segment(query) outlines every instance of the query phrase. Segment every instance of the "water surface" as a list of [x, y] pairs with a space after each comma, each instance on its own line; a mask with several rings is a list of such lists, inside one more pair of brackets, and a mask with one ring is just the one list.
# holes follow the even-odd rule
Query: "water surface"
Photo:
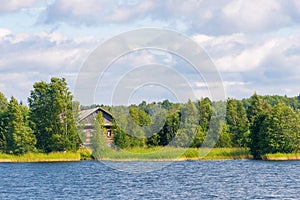
[[[141, 173], [131, 173], [118, 171], [108, 167], [109, 162], [105, 163], [93, 161], [66, 163], [0, 163], [0, 177], [1, 181], [0, 188], [0, 199], [174, 199], [289, 199], [300, 199], [300, 161], [275, 162], [244, 160], [233, 160], [231, 161], [193, 161], [175, 162], [157, 171]], [[139, 165], [155, 165], [158, 163], [144, 162], [132, 162], [131, 165], [135, 167]], [[124, 165], [128, 166], [129, 163], [117, 162], [120, 166]]]

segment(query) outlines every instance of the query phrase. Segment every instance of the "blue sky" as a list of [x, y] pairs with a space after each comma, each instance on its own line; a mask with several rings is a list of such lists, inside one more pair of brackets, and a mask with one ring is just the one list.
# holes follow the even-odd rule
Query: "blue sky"
[[[140, 28], [151, 27], [169, 29], [188, 36], [203, 47], [214, 63], [222, 79], [225, 92], [227, 97], [241, 98], [250, 96], [255, 92], [262, 94], [275, 94], [293, 96], [299, 95], [300, 73], [300, 0], [188, 0], [184, 1], [176, 0], [161, 1], [157, 0], [90, 0], [86, 1], [72, 0], [0, 0], [0, 89], [8, 98], [13, 95], [19, 100], [26, 101], [34, 82], [42, 80], [49, 81], [51, 76], [67, 77], [70, 89], [74, 90], [77, 76], [83, 64], [90, 54], [104, 41], [123, 32]], [[210, 95], [207, 89], [203, 89], [204, 81], [188, 75], [190, 70], [188, 66], [179, 58], [167, 53], [142, 51], [128, 56], [117, 61], [114, 66], [138, 66], [153, 63], [168, 64], [178, 69], [180, 73], [188, 79], [197, 98]], [[150, 100], [158, 100], [171, 97], [172, 92], [159, 89], [154, 86], [134, 93], [131, 101]], [[95, 92], [95, 103], [110, 104], [108, 96], [112, 88], [99, 85], [99, 91]], [[111, 70], [109, 78], [113, 80], [122, 75], [115, 70]]]

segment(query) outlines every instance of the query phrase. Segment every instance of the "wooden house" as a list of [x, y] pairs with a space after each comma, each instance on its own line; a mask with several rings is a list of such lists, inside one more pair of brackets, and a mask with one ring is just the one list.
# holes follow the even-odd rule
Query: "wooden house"
[[82, 109], [79, 113], [79, 118], [78, 123], [83, 124], [83, 131], [84, 131], [86, 135], [86, 139], [83, 143], [84, 146], [89, 146], [91, 143], [92, 134], [94, 129], [93, 124], [94, 121], [99, 112], [101, 112], [104, 120], [103, 126], [104, 125], [108, 142], [108, 145], [111, 146], [113, 145], [113, 138], [114, 134], [112, 129], [113, 123], [113, 118], [112, 114], [100, 107], [99, 107], [91, 109], [83, 110]]

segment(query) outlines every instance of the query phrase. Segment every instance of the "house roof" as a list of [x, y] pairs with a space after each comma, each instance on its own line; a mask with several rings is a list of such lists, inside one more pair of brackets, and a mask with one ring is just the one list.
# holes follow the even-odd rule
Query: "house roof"
[[78, 113], [79, 115], [79, 119], [78, 121], [80, 122], [85, 119], [92, 114], [99, 110], [105, 113], [111, 117], [112, 117], [113, 119], [112, 114], [100, 107], [97, 107], [95, 108], [83, 110]]

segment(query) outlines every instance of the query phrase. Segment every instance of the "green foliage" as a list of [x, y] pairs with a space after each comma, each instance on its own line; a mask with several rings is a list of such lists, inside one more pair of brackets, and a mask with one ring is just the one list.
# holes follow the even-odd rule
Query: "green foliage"
[[202, 145], [206, 136], [206, 132], [204, 132], [202, 126], [199, 125], [197, 129], [197, 131], [195, 137], [194, 137], [192, 142], [190, 146], [196, 148], [200, 148]]
[[228, 147], [227, 148], [232, 146], [232, 145], [229, 129], [227, 125], [225, 124], [227, 123], [221, 122], [221, 124], [222, 130], [220, 134], [217, 142], [215, 146], [215, 147], [220, 148], [224, 148]]
[[79, 138], [77, 134], [74, 117], [72, 109], [72, 96], [68, 89], [66, 81], [63, 77], [62, 79], [56, 78], [52, 78], [50, 83], [41, 82], [35, 83], [31, 92], [29, 99], [28, 98], [30, 109], [30, 118], [34, 124], [32, 127], [36, 136], [37, 140], [37, 148], [46, 151], [44, 152], [59, 151], [66, 151], [64, 150], [76, 151], [79, 146]]
[[90, 149], [84, 148], [80, 148], [78, 151], [78, 152], [80, 155], [80, 159], [83, 160], [91, 160], [95, 157], [92, 156], [92, 151], [88, 150]]
[[130, 139], [129, 135], [127, 135], [124, 131], [119, 128], [117, 128], [116, 131], [114, 138], [114, 142], [115, 146], [122, 149], [127, 148], [130, 146]]
[[202, 100], [198, 101], [199, 117], [199, 123], [202, 128], [203, 131], [206, 132], [208, 130], [210, 122], [213, 112], [210, 99], [206, 97], [207, 98], [201, 99]]
[[159, 146], [160, 139], [160, 135], [156, 133], [156, 134], [153, 135], [147, 139], [147, 146], [151, 147], [154, 146]]
[[7, 140], [6, 152], [10, 153], [11, 152], [15, 154], [24, 154], [28, 152], [32, 151], [35, 149], [36, 139], [34, 135], [33, 136], [33, 131], [27, 125], [26, 127], [26, 122], [24, 117], [22, 114], [22, 109], [15, 98], [12, 97], [10, 101], [8, 106], [8, 110], [7, 110], [9, 122], [7, 131], [5, 135]]
[[108, 145], [108, 140], [106, 136], [106, 132], [104, 128], [103, 127], [104, 120], [101, 112], [99, 112], [96, 117], [93, 124], [94, 124], [94, 128], [93, 135], [91, 139], [91, 143], [92, 153], [94, 157], [94, 158], [99, 159], [107, 157]]
[[[300, 95], [296, 97], [278, 96], [260, 96], [255, 94], [250, 98], [241, 100], [229, 99], [225, 101], [211, 101], [208, 97], [195, 102], [190, 100], [186, 103], [173, 103], [167, 100], [160, 102], [148, 104], [144, 101], [137, 106], [133, 104], [129, 107], [117, 106], [117, 111], [113, 113], [115, 122], [114, 127], [114, 145], [119, 149], [130, 149], [150, 147], [154, 150], [158, 146], [174, 146], [183, 151], [188, 147], [230, 147], [249, 147], [254, 158], [260, 158], [267, 154], [279, 152], [283, 153], [300, 152]], [[9, 102], [0, 91], [0, 151], [17, 154], [25, 154], [34, 151], [36, 146], [40, 152], [65, 151], [76, 151], [80, 143], [78, 134], [85, 140], [85, 134], [82, 130], [83, 124], [76, 124], [81, 131], [77, 132], [75, 123], [78, 119], [79, 102], [72, 102], [72, 96], [67, 86], [65, 79], [52, 78], [50, 83], [42, 82], [35, 83], [28, 100], [30, 109], [13, 99]], [[95, 123], [95, 131], [93, 132], [92, 143], [94, 157], [103, 158], [114, 151], [108, 148], [106, 132], [103, 128], [103, 120], [102, 116], [97, 116]], [[189, 150], [184, 156], [196, 157], [195, 150]], [[116, 107], [105, 106], [108, 111], [114, 111]], [[222, 117], [226, 114], [226, 122]], [[90, 108], [98, 106], [93, 104]], [[151, 154], [151, 158], [156, 156]]]
[[6, 97], [0, 91], [0, 151], [4, 151], [6, 148], [6, 139], [5, 134], [7, 130], [8, 123], [7, 112], [8, 102]]
[[151, 119], [144, 110], [140, 109], [136, 106], [130, 106], [129, 108], [129, 112], [131, 117], [135, 124], [141, 127], [149, 125], [151, 121]]
[[181, 113], [181, 123], [179, 127], [179, 128], [175, 134], [175, 139], [170, 143], [173, 145], [179, 147], [189, 147], [192, 143], [197, 132], [198, 122], [198, 111], [196, 105], [190, 100], [188, 100], [188, 102], [182, 106]]
[[165, 123], [162, 129], [158, 132], [160, 140], [159, 145], [165, 146], [169, 144], [175, 137], [177, 131], [178, 131], [180, 124], [180, 112], [176, 110], [174, 111], [170, 111], [167, 116], [166, 119]]
[[289, 107], [282, 103], [278, 103], [267, 115], [263, 123], [259, 133], [259, 143], [260, 155], [272, 153], [290, 153], [299, 151], [300, 143], [299, 136], [300, 132], [299, 117], [293, 109]]
[[252, 154], [255, 159], [260, 159], [261, 155], [260, 143], [259, 134], [261, 130], [262, 125], [266, 117], [266, 114], [271, 110], [271, 106], [255, 93], [250, 99], [250, 104], [247, 110], [248, 118], [250, 122], [250, 128], [249, 143], [248, 145]]
[[240, 101], [233, 99], [228, 99], [227, 104], [226, 120], [231, 134], [232, 144], [233, 147], [246, 147], [247, 145], [249, 130], [249, 126], [247, 116], [244, 108], [241, 101]]

